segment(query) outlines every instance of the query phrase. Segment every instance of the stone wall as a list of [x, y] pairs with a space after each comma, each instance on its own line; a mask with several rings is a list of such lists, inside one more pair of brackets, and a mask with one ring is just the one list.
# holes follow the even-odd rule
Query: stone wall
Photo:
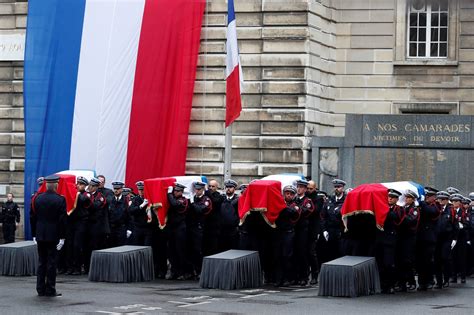
[[[0, 63], [0, 196], [2, 203], [7, 193], [11, 192], [15, 195], [15, 200], [23, 205], [24, 145], [23, 96], [23, 61], [5, 61], [1, 60]], [[24, 34], [26, 27], [27, 1], [0, 0], [0, 35], [7, 34]], [[17, 236], [23, 236], [23, 222], [17, 232]], [[0, 42], [0, 50], [4, 51], [11, 48]]]

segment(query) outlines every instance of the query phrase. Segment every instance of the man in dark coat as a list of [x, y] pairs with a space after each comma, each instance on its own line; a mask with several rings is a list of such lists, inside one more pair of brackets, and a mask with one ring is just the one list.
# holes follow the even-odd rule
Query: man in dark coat
[[122, 246], [126, 244], [127, 239], [132, 235], [130, 228], [129, 201], [128, 196], [124, 196], [122, 195], [124, 184], [125, 183], [117, 181], [112, 183], [114, 191], [114, 195], [109, 204], [108, 205], [108, 209], [109, 223], [111, 232], [109, 242], [109, 246], [112, 247]]
[[400, 216], [399, 217], [400, 207], [396, 204], [401, 194], [400, 192], [394, 189], [389, 189], [388, 194], [388, 199], [389, 211], [385, 220], [383, 230], [377, 229], [376, 234], [375, 253], [380, 275], [382, 293], [389, 294], [394, 293], [395, 277], [395, 252], [397, 240], [397, 233]]
[[430, 187], [425, 187], [425, 200], [420, 202], [420, 220], [417, 234], [416, 253], [416, 260], [418, 276], [418, 291], [424, 291], [432, 287], [432, 283], [434, 274], [434, 255], [436, 244], [437, 235], [436, 234], [437, 221], [440, 215], [439, 209], [435, 203], [437, 190]]
[[45, 178], [47, 185], [47, 191], [38, 195], [35, 199], [31, 210], [30, 219], [33, 240], [37, 242], [39, 261], [37, 273], [37, 282], [36, 289], [39, 296], [60, 296], [61, 294], [57, 292], [55, 287], [56, 281], [56, 264], [57, 252], [63, 247], [65, 239], [66, 201], [64, 197], [56, 193], [59, 180], [59, 176], [52, 175]]
[[134, 245], [145, 246], [152, 246], [153, 236], [153, 232], [151, 223], [151, 217], [148, 216], [147, 210], [148, 200], [144, 196], [144, 182], [139, 180], [136, 184], [138, 191], [138, 195], [133, 197], [131, 205], [129, 209], [130, 216], [132, 220], [132, 242]]
[[7, 200], [3, 206], [0, 213], [0, 221], [3, 227], [3, 234], [5, 243], [13, 243], [15, 240], [15, 234], [16, 228], [20, 221], [20, 213], [18, 205], [13, 201], [13, 194], [8, 192], [7, 196]]
[[239, 242], [238, 226], [240, 221], [238, 211], [238, 203], [239, 197], [234, 193], [238, 183], [231, 179], [229, 179], [224, 182], [226, 193], [219, 209], [219, 226], [220, 230], [219, 235], [219, 253], [231, 249], [237, 249]]

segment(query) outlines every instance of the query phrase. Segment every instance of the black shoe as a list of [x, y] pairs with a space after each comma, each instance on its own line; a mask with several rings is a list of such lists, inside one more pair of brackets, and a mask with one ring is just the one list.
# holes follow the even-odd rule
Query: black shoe
[[38, 292], [38, 296], [43, 297], [41, 296], [45, 296], [45, 293], [43, 292]]
[[420, 285], [417, 289], [417, 291], [427, 291], [428, 287], [425, 285]]
[[449, 286], [449, 281], [444, 281], [442, 287], [444, 288], [448, 288]]
[[67, 269], [66, 275], [72, 275], [74, 271], [75, 270], [70, 269], [68, 271]]
[[392, 288], [387, 288], [389, 289], [384, 289], [380, 292], [383, 294], [394, 294], [395, 292], [396, 291]]
[[407, 292], [407, 287], [405, 286], [400, 286], [395, 288], [395, 292]]
[[316, 285], [318, 282], [317, 278], [312, 278], [310, 282], [310, 285]]
[[307, 286], [308, 281], [306, 280], [302, 280], [297, 283], [301, 286]]
[[442, 283], [435, 283], [437, 284], [433, 287], [436, 289], [442, 289], [443, 287]]
[[59, 269], [57, 273], [58, 275], [65, 274], [67, 271], [64, 269]]
[[78, 270], [76, 270], [72, 272], [71, 275], [81, 275], [81, 272]]
[[58, 297], [62, 296], [62, 294], [57, 292], [52, 293], [46, 294], [45, 295], [45, 296], [50, 297]]
[[407, 290], [409, 291], [413, 291], [417, 289], [415, 288], [417, 288], [415, 284], [410, 284], [407, 286]]

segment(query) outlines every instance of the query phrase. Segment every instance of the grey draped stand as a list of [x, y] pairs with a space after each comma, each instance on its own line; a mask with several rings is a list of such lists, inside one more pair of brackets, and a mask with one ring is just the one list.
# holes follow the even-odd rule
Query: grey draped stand
[[323, 264], [320, 271], [319, 288], [319, 296], [353, 297], [378, 293], [381, 291], [380, 284], [379, 274], [375, 258], [373, 257], [345, 256]]
[[36, 243], [32, 241], [24, 241], [0, 245], [0, 272], [2, 275], [13, 276], [27, 276], [36, 275], [38, 263], [38, 255]]
[[234, 250], [230, 250], [217, 254], [204, 257], [200, 279], [200, 286], [203, 288], [209, 288], [229, 290], [247, 288], [256, 288], [262, 286], [263, 279], [258, 252], [254, 251]]
[[133, 282], [150, 281], [154, 279], [153, 255], [151, 246], [122, 246], [101, 250], [97, 250], [92, 252], [91, 260], [88, 279], [91, 281], [114, 282]]

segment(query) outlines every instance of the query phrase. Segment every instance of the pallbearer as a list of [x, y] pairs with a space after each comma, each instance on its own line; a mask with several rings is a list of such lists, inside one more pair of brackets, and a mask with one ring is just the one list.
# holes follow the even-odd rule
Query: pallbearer
[[375, 248], [377, 264], [379, 268], [382, 292], [388, 294], [394, 293], [394, 289], [396, 277], [395, 258], [395, 253], [397, 241], [398, 226], [400, 222], [400, 208], [397, 204], [398, 200], [402, 193], [394, 189], [388, 189], [388, 199], [389, 211], [385, 220], [383, 230], [377, 229], [376, 236], [376, 250]]
[[405, 198], [405, 206], [402, 207], [400, 213], [400, 222], [398, 232], [397, 251], [396, 251], [398, 275], [398, 284], [397, 291], [411, 291], [416, 289], [416, 284], [414, 276], [416, 239], [417, 231], [420, 215], [420, 209], [414, 204], [417, 197], [416, 193], [408, 189], [404, 194]]
[[455, 246], [457, 242], [459, 227], [455, 218], [455, 211], [449, 203], [449, 193], [445, 191], [439, 191], [436, 196], [439, 206], [440, 216], [438, 220], [438, 236], [435, 251], [435, 260], [436, 288], [439, 289], [449, 286], [449, 278], [452, 272], [452, 258], [451, 251]]
[[416, 254], [416, 258], [418, 277], [418, 291], [424, 291], [433, 286], [434, 266], [434, 255], [437, 237], [436, 234], [437, 222], [440, 215], [441, 214], [436, 204], [436, 196], [437, 190], [430, 187], [425, 187], [425, 201], [420, 201], [420, 219], [417, 236]]

